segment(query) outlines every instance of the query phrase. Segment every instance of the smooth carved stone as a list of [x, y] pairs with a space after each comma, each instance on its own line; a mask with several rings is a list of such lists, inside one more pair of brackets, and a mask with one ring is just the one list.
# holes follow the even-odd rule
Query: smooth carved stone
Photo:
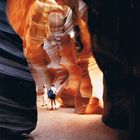
[[[13, 139], [18, 137], [19, 139], [20, 134], [27, 133], [29, 133], [34, 130], [37, 124], [37, 116], [36, 101], [35, 88], [35, 84], [29, 71], [27, 63], [23, 55], [22, 46], [22, 42], [20, 38], [10, 25], [7, 15], [7, 0], [0, 0], [0, 140]], [[14, 7], [11, 7], [13, 10], [14, 12]], [[16, 6], [17, 6], [15, 2], [14, 4]]]
[[75, 99], [75, 113], [80, 114], [85, 114], [85, 110], [89, 102], [89, 98], [83, 98], [80, 96], [76, 96]]
[[42, 47], [41, 46], [39, 47], [34, 46], [32, 49], [31, 46], [28, 50], [27, 57], [26, 57], [28, 61], [30, 67], [30, 65], [31, 65], [30, 69], [32, 73], [32, 74], [37, 86], [40, 88], [38, 89], [41, 89], [44, 83], [50, 83], [51, 78], [52, 80], [50, 73], [47, 71], [46, 66], [49, 62], [49, 60], [47, 56], [43, 55], [44, 53], [44, 51]]
[[61, 85], [62, 84], [63, 84], [65, 80], [66, 79], [68, 74], [66, 70], [60, 65], [60, 58], [58, 45], [54, 42], [56, 41], [51, 40], [53, 41], [49, 40], [51, 41], [47, 40], [49, 41], [46, 40], [44, 43], [44, 47], [43, 47], [50, 60], [50, 63], [46, 66], [49, 71], [53, 74], [53, 76], [51, 84], [54, 84], [57, 90]]
[[[36, 0], [32, 5], [27, 16], [26, 21], [26, 25], [24, 31], [25, 29], [25, 37], [24, 35], [26, 43], [25, 49], [27, 45], [28, 46], [33, 46], [31, 45], [36, 44], [36, 47], [38, 44], [42, 44], [43, 42], [50, 34], [49, 26], [48, 21], [48, 16], [51, 11], [61, 9], [61, 6], [59, 6], [55, 3], [50, 3], [49, 1], [45, 3], [43, 2], [38, 1], [40, 0]], [[27, 37], [28, 35], [28, 39]]]
[[47, 66], [47, 68], [51, 70], [52, 69], [62, 69], [63, 68], [60, 64], [60, 59], [59, 50], [58, 46], [55, 41], [51, 40], [53, 41], [46, 40], [45, 42], [44, 40], [44, 46], [43, 47], [48, 56], [50, 60], [50, 62]]
[[[97, 64], [91, 53], [89, 51], [88, 55], [82, 55], [81, 57], [79, 53], [78, 63], [82, 70], [83, 70], [80, 87], [80, 91], [77, 95], [75, 100], [75, 104], [76, 112], [80, 114], [89, 114], [91, 113], [96, 114], [100, 114], [102, 113], [103, 105], [101, 104], [102, 98], [103, 88], [102, 79], [103, 81], [103, 76], [97, 65]], [[96, 97], [99, 100], [95, 100]], [[92, 99], [94, 99], [94, 103], [93, 101]]]
[[[77, 93], [75, 100], [75, 104], [76, 112], [79, 113], [81, 112], [82, 114], [87, 113], [91, 113], [95, 112], [94, 104], [92, 102], [91, 103], [89, 99], [94, 97], [100, 99], [98, 100], [103, 100], [98, 96], [99, 92], [97, 93], [96, 94], [97, 90], [98, 87], [96, 83], [97, 83], [97, 80], [95, 79], [100, 79], [98, 80], [101, 84], [102, 82], [102, 77], [103, 76], [98, 76], [101, 77], [101, 78], [96, 78], [98, 77], [97, 75], [92, 76], [92, 75], [94, 72], [93, 70], [95, 66], [94, 65], [96, 65], [97, 72], [98, 70], [100, 74], [101, 72], [98, 67], [93, 56], [91, 52], [91, 41], [90, 32], [89, 32], [86, 20], [87, 14], [86, 16], [86, 12], [79, 16], [78, 15], [77, 13], [77, 21], [79, 29], [80, 39], [83, 46], [81, 51], [81, 49], [80, 48], [80, 52], [77, 53], [77, 64], [81, 67], [82, 73], [82, 75], [80, 85], [80, 91], [78, 92]], [[88, 111], [85, 111], [88, 105], [89, 104], [92, 106]], [[102, 86], [99, 86], [100, 90], [100, 94], [102, 91]], [[79, 17], [81, 16], [85, 17], [83, 19]], [[78, 13], [76, 9], [74, 9], [76, 14], [76, 12]], [[101, 113], [101, 111], [96, 111], [96, 112]], [[79, 7], [81, 6], [79, 3]], [[94, 101], [97, 102], [98, 105], [97, 99], [96, 101]], [[95, 64], [93, 65], [94, 62]], [[88, 104], [88, 100], [89, 102]], [[93, 106], [91, 105], [93, 104]], [[96, 85], [96, 88], [95, 86]]]
[[[45, 51], [48, 55], [50, 60], [50, 62], [47, 66], [47, 68], [50, 72], [54, 74], [52, 82], [59, 91], [58, 92], [62, 91], [62, 85], [65, 81], [68, 76], [68, 72], [67, 71], [64, 67], [60, 65], [60, 60], [61, 58], [59, 53], [59, 49], [61, 45], [60, 43], [60, 39], [62, 35], [63, 31], [63, 26], [65, 21], [65, 17], [63, 13], [63, 11], [57, 10], [53, 11], [48, 15], [48, 21], [51, 33], [47, 40], [45, 41], [44, 42], [44, 47]], [[60, 89], [61, 87], [61, 90]]]
[[[67, 80], [67, 84], [63, 91], [63, 95], [66, 97], [67, 95], [75, 97], [73, 96], [75, 96], [78, 91], [79, 93], [79, 88], [81, 76], [81, 71], [80, 67], [76, 64], [75, 57], [76, 57], [75, 50], [75, 46], [73, 40], [69, 37], [71, 36], [68, 35], [64, 36], [61, 40], [62, 45], [60, 49], [60, 53], [61, 59], [60, 64], [68, 71], [69, 75], [68, 79]], [[73, 102], [74, 104], [74, 101]]]
[[[90, 52], [91, 43], [90, 40], [90, 34], [88, 30], [86, 19], [87, 19], [87, 6], [80, 0], [79, 5], [76, 3], [70, 3], [70, 7], [76, 7], [80, 11], [78, 16], [77, 21], [80, 31], [80, 37], [83, 45], [83, 49], [80, 53], [76, 53], [74, 40], [69, 37], [70, 31], [75, 35], [73, 28], [74, 24], [72, 20], [74, 11], [70, 10], [70, 8], [65, 8], [69, 11], [63, 11], [61, 6], [57, 5], [55, 1], [47, 1], [31, 0], [30, 2], [20, 0], [18, 7], [21, 7], [17, 9], [14, 4], [13, 0], [8, 1], [8, 5], [12, 4], [18, 12], [13, 11], [12, 6], [8, 6], [9, 16], [11, 22], [15, 30], [19, 33], [22, 38], [24, 46], [24, 53], [29, 63], [29, 65], [37, 85], [41, 88], [44, 83], [46, 83], [49, 89], [50, 84], [54, 83], [57, 89], [60, 88], [59, 93], [62, 104], [66, 106], [76, 106], [76, 110], [82, 107], [82, 103], [87, 109], [87, 106], [92, 106], [91, 98], [96, 97], [99, 99], [97, 87], [100, 87], [96, 79], [100, 79], [101, 82], [101, 74], [99, 71], [97, 64], [93, 64], [95, 61]], [[44, 52], [42, 45], [46, 39], [53, 34], [57, 45], [51, 44]], [[84, 111], [84, 113], [93, 113], [96, 108], [88, 107], [88, 111]], [[54, 16], [57, 21], [57, 28], [56, 25], [54, 18], [50, 18]], [[100, 76], [97, 76], [98, 73]], [[21, 19], [24, 18], [25, 20]], [[19, 6], [22, 5], [22, 7]], [[16, 20], [19, 19], [19, 21]]]
[[[53, 2], [47, 1], [49, 2], [43, 2], [36, 0], [32, 5], [28, 13], [26, 20], [25, 32], [23, 42], [24, 40], [24, 49], [25, 55], [29, 61], [35, 69], [37, 74], [35, 75], [40, 75], [40, 78], [36, 81], [41, 89], [44, 83], [48, 86], [46, 87], [49, 88], [52, 83], [52, 79], [54, 83], [54, 79], [53, 77], [54, 73], [50, 73], [47, 68], [45, 69], [44, 69], [48, 64], [51, 61], [49, 55], [44, 52], [42, 45], [43, 44], [45, 39], [49, 36], [50, 32], [48, 22], [48, 14], [53, 10], [59, 9], [62, 8], [52, 1]], [[60, 72], [55, 73], [55, 75], [60, 75], [61, 72], [61, 76], [62, 74], [62, 72], [58, 71]], [[41, 81], [38, 83], [38, 80]], [[38, 70], [39, 69], [41, 70]]]
[[91, 97], [87, 106], [86, 105], [85, 114], [102, 114], [103, 112], [103, 106], [101, 101], [99, 101], [101, 100], [95, 97]]
[[91, 80], [89, 75], [88, 66], [89, 65], [88, 58], [79, 59], [78, 57], [77, 62], [80, 67], [81, 67], [82, 71], [82, 76], [80, 86], [80, 93], [81, 97], [90, 98], [92, 95], [92, 89]]
[[24, 39], [24, 34], [26, 31], [25, 29], [24, 31], [26, 24], [26, 18], [32, 5], [35, 1], [36, 0], [29, 0], [31, 1], [23, 0], [7, 0], [7, 13], [11, 24], [15, 31], [19, 34], [22, 39]]
[[[103, 92], [103, 85], [102, 83], [103, 77], [102, 73], [97, 65], [97, 64], [91, 52], [91, 40], [89, 31], [85, 22], [81, 19], [79, 19], [78, 23], [80, 30], [80, 35], [83, 46], [82, 51], [78, 53], [77, 54], [77, 62], [81, 67], [82, 71], [82, 75], [80, 87], [80, 92], [78, 93], [76, 98], [75, 101], [76, 112], [79, 113], [83, 114], [84, 113], [102, 113], [102, 111], [100, 111], [102, 107], [97, 108], [98, 105], [96, 105], [96, 106], [92, 103], [94, 102], [90, 102], [91, 98], [97, 98], [98, 100], [102, 100], [101, 94], [102, 96]], [[90, 98], [89, 102], [87, 105], [87, 101], [89, 97]], [[98, 104], [100, 104], [99, 103], [96, 99], [95, 102]], [[80, 105], [80, 100], [83, 101], [82, 105], [81, 103]], [[86, 102], [85, 104], [84, 102], [85, 100]], [[85, 110], [87, 109], [88, 111]], [[87, 99], [84, 99], [85, 98]]]
[[43, 48], [41, 46], [39, 47], [33, 46], [31, 47], [33, 48], [29, 47], [27, 52], [26, 53], [27, 56], [26, 57], [30, 63], [38, 65], [46, 65], [47, 62], [43, 54], [44, 52]]
[[92, 45], [91, 40], [90, 33], [88, 29], [88, 27], [86, 21], [83, 21], [81, 18], [80, 20], [79, 18], [78, 23], [80, 30], [80, 35], [83, 46], [84, 46], [82, 51], [81, 54], [88, 54], [91, 50], [91, 43]]
[[43, 90], [43, 86], [41, 86], [45, 83], [48, 83], [46, 85], [48, 90], [49, 88], [50, 87], [53, 75], [48, 71], [46, 70], [46, 66], [42, 66], [42, 67], [35, 65], [30, 66], [29, 64], [30, 68], [30, 69], [36, 84], [38, 89], [38, 93], [36, 94], [42, 94]]
[[[85, 59], [80, 59], [79, 62], [80, 65], [80, 62], [82, 67], [84, 65], [83, 63], [88, 63], [89, 64], [84, 66], [87, 66], [83, 69], [88, 69], [88, 73], [87, 74], [89, 79], [88, 79], [90, 84], [92, 88], [89, 88], [93, 91], [88, 92], [85, 90], [83, 90], [83, 92], [81, 92], [82, 90], [80, 90], [80, 92], [81, 93], [76, 96], [75, 103], [76, 113], [81, 114], [102, 114], [103, 108], [102, 98], [103, 88], [102, 79], [103, 81], [103, 76], [101, 72], [98, 67], [96, 62], [92, 55], [90, 57], [90, 55]], [[81, 86], [79, 87], [85, 89], [88, 88], [88, 84], [86, 88], [86, 83], [83, 82], [83, 87]]]
[[73, 95], [69, 95], [66, 93], [64, 91], [62, 97], [61, 94], [58, 98], [58, 100], [62, 107], [74, 107], [75, 103], [74, 101], [75, 97]]
[[[41, 42], [37, 43], [33, 43], [35, 42], [30, 38], [30, 26], [28, 26], [32, 23], [31, 16], [32, 18], [31, 8], [33, 12], [33, 9], [34, 5], [38, 3], [34, 0], [27, 1], [21, 0], [17, 0], [15, 4], [15, 0], [8, 0], [7, 3], [7, 10], [10, 22], [15, 30], [21, 37], [23, 41], [23, 47], [24, 45], [23, 51], [24, 49], [24, 55], [25, 55], [28, 62], [34, 79], [38, 88], [42, 88], [42, 86], [46, 80], [48, 84], [50, 82], [50, 78], [47, 76], [50, 75], [45, 69], [46, 65], [47, 62], [48, 64], [48, 58], [45, 54], [44, 56], [44, 52], [41, 46]], [[43, 40], [42, 41], [43, 43]]]
[[76, 108], [75, 107], [75, 112], [79, 114], [101, 114], [103, 113], [103, 109], [102, 102], [101, 103], [99, 99], [95, 97], [91, 97], [90, 99], [88, 98], [81, 98], [80, 96], [76, 96], [75, 100], [76, 100], [75, 104]]
[[[62, 92], [60, 93], [59, 91], [59, 96], [61, 100], [60, 102], [65, 106], [74, 106], [74, 96], [77, 91], [77, 89], [79, 78], [76, 77], [80, 77], [75, 75], [76, 73], [74, 72], [78, 71], [79, 67], [77, 65], [75, 61], [75, 49], [74, 42], [71, 41], [73, 41], [68, 34], [67, 32], [67, 34], [63, 32], [63, 29], [70, 28], [72, 27], [71, 23], [67, 23], [66, 18], [71, 12], [69, 8], [67, 7], [66, 6], [64, 11], [55, 11], [49, 14], [49, 18], [50, 29], [55, 42], [57, 45], [54, 47], [59, 48], [59, 51], [57, 53], [57, 49], [54, 49], [50, 48], [51, 51], [52, 49], [53, 54], [48, 54], [51, 57], [53, 58], [51, 59], [55, 58], [54, 54], [57, 54], [57, 61], [56, 59], [54, 63], [59, 63], [56, 65], [59, 65], [60, 64], [64, 71], [67, 71], [68, 75], [68, 76], [65, 82], [65, 87], [64, 87]], [[70, 15], [69, 17], [69, 21], [71, 21]], [[47, 49], [47, 52], [49, 53], [49, 49]], [[59, 61], [59, 57], [61, 57], [60, 62]], [[65, 28], [64, 26], [65, 24]], [[58, 55], [59, 52], [59, 56]]]

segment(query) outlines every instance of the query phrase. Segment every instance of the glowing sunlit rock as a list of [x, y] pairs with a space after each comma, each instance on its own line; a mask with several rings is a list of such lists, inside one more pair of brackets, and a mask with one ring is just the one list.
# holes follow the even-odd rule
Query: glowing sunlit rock
[[[48, 89], [53, 82], [59, 91], [58, 96], [60, 97], [59, 101], [66, 106], [75, 106], [77, 113], [102, 113], [102, 103], [101, 105], [102, 98], [103, 87], [102, 80], [103, 76], [97, 65], [92, 53], [91, 52], [91, 42], [90, 33], [88, 29], [87, 21], [87, 7], [82, 0], [76, 1], [72, 1], [69, 4], [67, 0], [65, 1], [69, 7], [63, 6], [58, 5], [54, 0], [49, 1], [37, 0], [26, 1], [24, 0], [8, 0], [8, 4], [7, 9], [10, 21], [15, 30], [21, 37], [23, 41], [24, 51], [25, 56], [28, 61], [30, 69], [38, 87], [38, 88], [42, 88], [43, 84], [46, 83]], [[83, 47], [79, 52], [76, 47], [80, 47], [75, 44], [76, 33], [74, 30], [75, 25], [79, 27], [79, 32], [81, 40]], [[50, 37], [53, 39], [50, 41]]]

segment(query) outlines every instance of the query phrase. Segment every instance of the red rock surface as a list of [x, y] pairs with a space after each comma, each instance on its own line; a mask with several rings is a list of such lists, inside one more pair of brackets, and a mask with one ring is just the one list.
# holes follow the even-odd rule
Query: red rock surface
[[[63, 105], [68, 106], [72, 106], [76, 108], [76, 112], [81, 114], [88, 113], [86, 114], [95, 113], [102, 114], [102, 105], [99, 104], [102, 99], [103, 86], [102, 81], [103, 76], [100, 70], [97, 65], [93, 55], [91, 52], [91, 43], [90, 32], [89, 34], [86, 18], [86, 11], [81, 15], [76, 17], [80, 32], [81, 41], [83, 45], [83, 48], [81, 52], [76, 51], [76, 46], [73, 38], [66, 34], [61, 39], [61, 46], [51, 46], [53, 48], [48, 47], [45, 51], [43, 47], [44, 40], [48, 40], [51, 35], [52, 31], [49, 25], [49, 20], [48, 16], [51, 12], [55, 10], [60, 12], [63, 7], [59, 5], [52, 1], [52, 6], [48, 1], [34, 0], [29, 1], [19, 0], [8, 0], [7, 10], [9, 17], [10, 22], [15, 30], [21, 37], [23, 41], [24, 53], [37, 86], [37, 87], [42, 88], [44, 83], [47, 85], [48, 90], [53, 83], [58, 90], [62, 83], [65, 83], [65, 85], [58, 96], [61, 98]], [[75, 12], [79, 11], [77, 3], [71, 3], [71, 7], [75, 6], [76, 8]], [[61, 22], [59, 23], [63, 23], [64, 18], [59, 18], [59, 16], [56, 16], [57, 20], [59, 19]], [[95, 100], [93, 102], [92, 98], [98, 98], [99, 102]], [[56, 20], [52, 20], [51, 23], [54, 21]], [[52, 24], [54, 26], [56, 23]], [[96, 106], [94, 105], [96, 101]], [[86, 100], [86, 103], [83, 101]]]

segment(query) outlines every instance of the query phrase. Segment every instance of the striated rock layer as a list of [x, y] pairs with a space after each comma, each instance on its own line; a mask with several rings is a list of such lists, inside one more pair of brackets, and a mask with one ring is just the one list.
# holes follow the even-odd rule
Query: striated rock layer
[[[19, 1], [9, 0], [7, 7], [10, 21], [13, 26], [15, 30], [21, 37], [23, 41], [24, 49], [24, 54], [27, 59], [29, 65], [36, 84], [40, 88], [42, 88], [43, 84], [46, 83], [48, 89], [53, 83], [59, 91], [58, 94], [61, 100], [61, 103], [65, 106], [72, 106], [76, 108], [76, 112], [81, 114], [88, 113], [102, 113], [102, 91], [103, 93], [102, 75], [91, 52], [91, 42], [90, 33], [88, 29], [87, 22], [87, 7], [83, 1], [81, 0], [69, 3], [65, 0], [66, 5], [58, 5], [54, 0], [50, 1], [43, 1], [39, 0], [31, 1], [25, 1], [21, 0]], [[19, 12], [15, 12], [19, 10], [20, 8]]]
[[30, 133], [36, 127], [37, 119], [36, 97], [35, 84], [33, 80], [30, 72], [28, 68], [28, 65], [25, 58], [23, 54], [22, 41], [18, 35], [13, 29], [9, 23], [6, 11], [6, 0], [1, 0], [0, 3], [0, 139], [3, 140], [11, 139], [12, 135], [18, 135], [24, 133]]

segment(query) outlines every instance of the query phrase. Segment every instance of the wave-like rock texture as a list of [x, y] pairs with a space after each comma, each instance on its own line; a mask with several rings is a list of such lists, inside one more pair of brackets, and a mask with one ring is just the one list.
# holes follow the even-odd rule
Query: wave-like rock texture
[[[24, 47], [24, 53], [27, 59], [36, 83], [41, 89], [44, 83], [46, 83], [48, 89], [53, 83], [59, 91], [58, 95], [61, 99], [61, 103], [65, 106], [72, 106], [76, 108], [76, 112], [81, 114], [88, 113], [102, 113], [102, 107], [100, 103], [102, 97], [101, 96], [103, 87], [102, 82], [102, 74], [96, 63], [96, 62], [91, 52], [91, 39], [86, 20], [87, 18], [87, 7], [83, 1], [81, 0], [69, 3], [66, 4], [69, 6], [62, 6], [58, 5], [55, 1], [43, 1], [39, 0], [33, 1], [24, 1], [22, 0], [18, 1], [8, 0], [8, 12], [10, 21], [13, 26], [15, 30], [21, 37], [23, 41]], [[14, 14], [17, 7], [21, 11]], [[20, 18], [21, 14], [24, 19], [24, 21]], [[76, 25], [78, 26], [78, 30], [76, 29]], [[95, 107], [99, 111], [95, 111]], [[14, 5], [16, 2], [16, 8]], [[75, 9], [72, 12], [73, 7]]]
[[9, 22], [6, 11], [6, 0], [1, 0], [0, 3], [0, 139], [5, 139], [6, 135], [7, 137], [9, 133], [28, 133], [32, 131], [36, 126], [37, 118], [36, 101], [36, 97], [35, 84], [33, 81], [31, 74], [28, 68], [28, 65], [25, 58], [24, 57], [23, 52], [22, 41], [20, 38], [12, 28]]

